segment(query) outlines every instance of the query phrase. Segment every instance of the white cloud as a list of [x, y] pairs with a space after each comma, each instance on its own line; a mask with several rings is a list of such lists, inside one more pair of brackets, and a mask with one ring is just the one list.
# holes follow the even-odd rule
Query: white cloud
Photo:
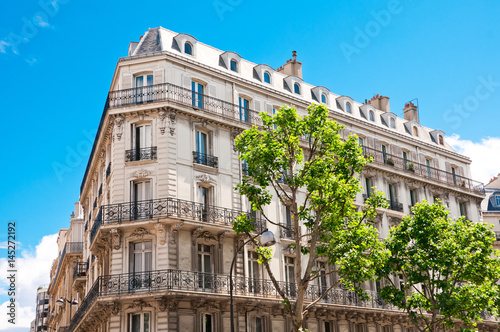
[[[17, 309], [16, 325], [4, 324], [7, 311], [7, 302], [0, 304], [0, 317], [2, 317], [2, 324], [0, 324], [0, 331], [28, 331], [30, 326], [31, 321], [35, 318], [35, 300], [37, 288], [41, 285], [48, 285], [51, 265], [53, 261], [58, 255], [57, 238], [58, 234], [44, 236], [36, 247], [36, 251], [30, 250], [24, 250], [20, 248], [18, 242], [16, 263], [17, 267], [16, 293]], [[7, 284], [7, 278], [8, 263], [6, 258], [0, 258], [0, 288], [5, 290], [9, 288]]]
[[457, 152], [465, 155], [472, 159], [471, 167], [472, 179], [480, 181], [487, 184], [493, 176], [496, 176], [500, 171], [500, 137], [488, 137], [484, 138], [479, 142], [474, 142], [470, 140], [464, 140], [460, 138], [460, 135], [454, 134], [447, 138], [447, 143], [451, 145]]

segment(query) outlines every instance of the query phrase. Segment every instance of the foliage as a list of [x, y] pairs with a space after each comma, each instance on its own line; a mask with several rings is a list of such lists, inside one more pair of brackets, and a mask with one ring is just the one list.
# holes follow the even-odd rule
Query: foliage
[[[481, 321], [480, 314], [486, 310], [492, 313], [496, 312], [495, 302], [498, 298], [498, 289], [495, 283], [500, 278], [500, 267], [496, 251], [491, 247], [495, 237], [486, 223], [474, 223], [462, 217], [454, 221], [448, 219], [448, 212], [440, 203], [430, 204], [425, 201], [412, 208], [413, 216], [406, 216], [399, 225], [391, 229], [389, 239], [384, 243], [391, 255], [379, 272], [379, 278], [383, 279], [387, 285], [381, 291], [382, 298], [408, 312], [415, 327], [421, 331], [435, 331], [444, 327], [453, 329], [455, 320], [459, 320], [469, 327], [476, 326], [475, 321]], [[392, 279], [398, 274], [404, 278], [403, 288]]]
[[[328, 109], [322, 105], [311, 105], [307, 110], [307, 115], [301, 117], [294, 108], [283, 106], [274, 117], [261, 112], [263, 125], [246, 130], [236, 138], [236, 146], [240, 153], [240, 158], [247, 164], [247, 172], [237, 189], [243, 195], [247, 196], [254, 210], [260, 211], [267, 222], [293, 234], [296, 294], [295, 299], [289, 299], [286, 293], [279, 289], [279, 285], [268, 264], [270, 256], [261, 258], [275, 286], [283, 299], [296, 331], [301, 328], [305, 313], [317, 302], [305, 305], [304, 296], [309, 283], [320, 277], [322, 267], [333, 266], [327, 274], [338, 273], [341, 282], [348, 287], [357, 291], [361, 296], [366, 296], [359, 286], [363, 281], [374, 278], [377, 264], [386, 258], [375, 229], [369, 221], [374, 219], [377, 207], [386, 206], [386, 202], [380, 193], [375, 193], [367, 202], [363, 211], [359, 211], [353, 203], [356, 195], [362, 190], [357, 175], [370, 160], [362, 156], [362, 151], [354, 134], [343, 140], [341, 134], [344, 127], [328, 119]], [[292, 217], [292, 224], [285, 224], [268, 218], [265, 207], [271, 203], [274, 196], [288, 208]], [[240, 218], [234, 228], [237, 232], [249, 235], [252, 221], [247, 218]]]

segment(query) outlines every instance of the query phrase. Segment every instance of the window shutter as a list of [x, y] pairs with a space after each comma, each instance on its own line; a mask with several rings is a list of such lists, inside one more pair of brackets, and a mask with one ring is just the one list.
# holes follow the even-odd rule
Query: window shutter
[[182, 83], [183, 87], [187, 89], [191, 89], [191, 77], [189, 75], [183, 74], [182, 75]]
[[254, 105], [253, 109], [258, 112], [262, 111], [261, 110], [261, 102], [258, 100], [254, 100]]
[[445, 162], [445, 166], [446, 172], [450, 173], [452, 172], [451, 169], [451, 164], [449, 162]]
[[208, 87], [208, 92], [210, 96], [215, 97], [216, 97], [216, 86], [212, 84], [209, 84]]
[[132, 75], [130, 74], [123, 74], [122, 77], [122, 82], [120, 90], [121, 89], [130, 89], [132, 86]]
[[163, 69], [159, 69], [154, 71], [154, 84], [159, 84], [164, 83], [164, 79], [163, 78], [164, 74], [164, 70]]
[[440, 168], [439, 161], [436, 157], [433, 161], [434, 165], [435, 168], [438, 169]]
[[266, 104], [266, 110], [270, 116], [271, 114], [272, 116], [273, 110], [273, 105], [271, 104]]

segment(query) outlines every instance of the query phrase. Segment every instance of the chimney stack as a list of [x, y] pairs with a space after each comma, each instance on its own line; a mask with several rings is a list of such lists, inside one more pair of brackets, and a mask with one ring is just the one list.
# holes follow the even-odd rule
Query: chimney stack
[[406, 104], [403, 110], [404, 112], [404, 119], [410, 121], [414, 121], [418, 123], [419, 123], [418, 108], [419, 107], [415, 106], [412, 102], [410, 102]]
[[287, 62], [281, 67], [277, 69], [277, 71], [289, 76], [290, 75], [298, 77], [302, 80], [302, 63], [297, 61], [297, 52], [293, 50], [292, 55], [292, 59], [287, 60]]
[[[388, 97], [377, 94], [377, 95], [371, 98], [367, 103], [380, 110], [384, 112], [390, 112], [390, 107], [389, 100], [390, 98]], [[366, 104], [366, 99], [365, 102]]]

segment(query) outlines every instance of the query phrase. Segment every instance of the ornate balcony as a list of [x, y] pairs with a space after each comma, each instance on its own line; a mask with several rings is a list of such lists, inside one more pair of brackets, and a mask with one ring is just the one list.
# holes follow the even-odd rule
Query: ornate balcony
[[196, 110], [201, 110], [216, 115], [220, 117], [237, 121], [242, 123], [259, 125], [262, 123], [258, 112], [247, 108], [243, 108], [235, 104], [203, 94], [198, 93], [188, 89], [168, 83], [163, 83], [146, 87], [126, 89], [124, 90], [111, 91], [108, 96], [107, 105], [108, 109], [130, 106], [152, 102], [169, 101], [191, 107]]
[[139, 161], [144, 160], [156, 160], [157, 158], [157, 147], [149, 147], [145, 148], [137, 149], [126, 150], [125, 153], [125, 162]]
[[195, 151], [193, 151], [193, 163], [203, 165], [215, 168], [218, 168], [218, 157], [213, 156], [202, 153]]
[[54, 286], [57, 281], [58, 277], [62, 264], [63, 265], [66, 254], [81, 254], [83, 251], [83, 242], [68, 242], [64, 247], [64, 248], [60, 255], [58, 266], [55, 276], [53, 280], [53, 284]]
[[[90, 237], [92, 242], [101, 224], [112, 224], [138, 220], [145, 220], [161, 218], [172, 218], [187, 219], [226, 226], [231, 226], [233, 221], [242, 214], [246, 214], [251, 219], [253, 213], [213, 206], [210, 206], [200, 203], [172, 198], [158, 199], [107, 205], [102, 205], [92, 227]], [[262, 231], [265, 227], [265, 221], [258, 218], [255, 222], [255, 227], [257, 232]]]
[[389, 200], [389, 209], [394, 211], [403, 212], [403, 204], [396, 201]]
[[82, 277], [86, 276], [88, 269], [88, 262], [77, 262], [77, 264], [75, 266], [73, 274], [73, 279], [75, 279], [79, 277]]
[[[172, 294], [178, 291], [185, 295], [187, 292], [223, 295], [230, 295], [230, 277], [227, 275], [177, 270], [157, 270], [145, 272], [100, 276], [96, 281], [71, 320], [70, 331], [75, 329], [98, 297], [105, 296], [116, 296], [120, 295], [162, 292], [167, 291]], [[397, 310], [397, 308], [384, 303], [376, 293], [370, 291], [371, 298], [365, 301], [361, 300], [354, 292], [339, 286], [330, 290], [322, 300], [322, 304], [331, 304], [383, 309]], [[235, 297], [241, 296], [254, 297], [264, 299], [282, 299], [270, 279], [257, 279], [235, 276], [233, 280], [233, 293]], [[314, 301], [322, 295], [326, 288], [310, 284], [306, 291], [305, 297], [307, 302]], [[295, 299], [297, 290], [296, 284], [278, 281], [279, 286], [291, 300]]]
[[363, 149], [365, 156], [372, 156], [374, 164], [388, 165], [395, 168], [395, 169], [402, 170], [408, 173], [412, 173], [419, 176], [439, 182], [444, 183], [449, 186], [453, 186], [475, 192], [480, 193], [484, 193], [484, 184], [480, 182], [455, 174], [422, 164], [415, 162], [368, 147], [364, 146]]
[[[295, 237], [296, 231], [295, 233], [293, 225], [283, 225], [284, 227], [288, 227], [286, 228], [280, 227], [280, 237], [283, 239], [294, 239]], [[300, 228], [299, 230], [299, 236], [300, 234]]]

